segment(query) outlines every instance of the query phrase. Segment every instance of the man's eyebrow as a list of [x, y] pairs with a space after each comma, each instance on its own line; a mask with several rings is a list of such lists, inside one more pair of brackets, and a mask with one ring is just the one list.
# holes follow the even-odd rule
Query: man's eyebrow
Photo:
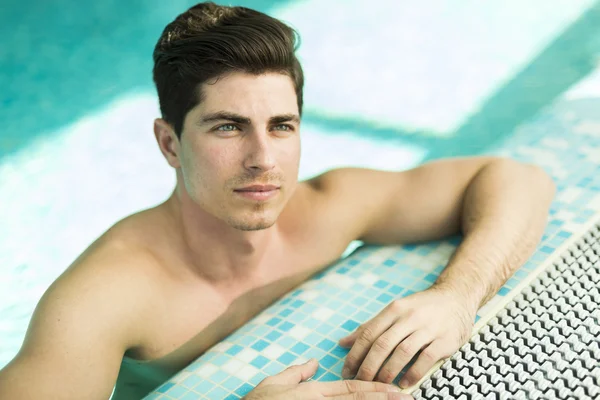
[[201, 125], [209, 122], [222, 121], [222, 120], [231, 121], [242, 124], [250, 124], [251, 122], [249, 118], [230, 112], [221, 111], [213, 113], [203, 116], [199, 121], [200, 126]]
[[[231, 121], [242, 124], [251, 125], [251, 119], [241, 115], [229, 112], [220, 111], [203, 116], [198, 122], [200, 125], [211, 122], [220, 121]], [[290, 121], [295, 122], [299, 124], [300, 120], [299, 116], [295, 114], [283, 114], [274, 116], [269, 119], [269, 124], [276, 124]]]
[[270, 118], [269, 123], [274, 124], [286, 122], [290, 121], [298, 124], [300, 123], [300, 119], [298, 115], [294, 114], [284, 114], [280, 115], [274, 116]]

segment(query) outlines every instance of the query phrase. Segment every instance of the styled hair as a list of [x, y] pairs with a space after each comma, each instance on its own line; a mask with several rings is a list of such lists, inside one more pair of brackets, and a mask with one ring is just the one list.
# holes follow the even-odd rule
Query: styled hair
[[299, 45], [299, 37], [296, 31], [281, 21], [258, 11], [243, 7], [220, 6], [212, 2], [203, 2], [192, 7], [178, 16], [166, 26], [155, 47], [153, 54], [154, 65], [153, 72], [153, 79], [157, 89], [162, 117], [173, 127], [178, 138], [181, 137], [185, 117], [190, 110], [205, 99], [200, 86], [209, 80], [213, 80], [232, 72], [242, 72], [258, 75], [268, 72], [275, 72], [287, 75], [292, 79], [296, 93], [299, 112], [302, 113], [304, 75], [300, 63], [296, 57], [295, 52]]

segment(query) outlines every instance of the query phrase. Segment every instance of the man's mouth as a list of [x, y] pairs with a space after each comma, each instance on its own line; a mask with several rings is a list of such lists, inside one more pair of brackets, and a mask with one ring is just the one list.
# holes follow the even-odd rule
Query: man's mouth
[[253, 185], [237, 189], [233, 191], [240, 196], [246, 199], [254, 201], [266, 201], [278, 195], [280, 187], [273, 185]]
[[252, 185], [243, 188], [235, 189], [235, 191], [240, 192], [266, 192], [273, 191], [279, 189], [279, 187], [274, 185]]

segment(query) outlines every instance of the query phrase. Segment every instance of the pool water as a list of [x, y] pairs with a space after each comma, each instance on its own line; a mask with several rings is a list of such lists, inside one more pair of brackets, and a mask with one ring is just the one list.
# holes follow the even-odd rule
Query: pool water
[[[338, 166], [359, 166], [399, 171], [439, 157], [485, 153], [514, 132], [515, 128], [556, 102], [600, 97], [600, 31], [600, 2], [589, 0], [554, 0], [551, 7], [543, 0], [491, 2], [431, 0], [425, 5], [407, 1], [383, 0], [376, 2], [331, 0], [327, 2], [307, 1], [242, 1], [231, 2], [261, 9], [292, 24], [301, 33], [302, 43], [299, 53], [306, 73], [305, 112], [302, 129], [303, 157], [299, 176], [303, 179]], [[165, 24], [195, 1], [128, 1], [78, 2], [70, 0], [19, 2], [13, 0], [0, 5], [0, 34], [7, 39], [0, 49], [0, 115], [3, 123], [0, 146], [0, 369], [17, 353], [35, 305], [50, 283], [97, 237], [120, 218], [165, 200], [174, 186], [174, 175], [160, 154], [152, 132], [152, 121], [159, 113], [151, 78], [151, 50]]]

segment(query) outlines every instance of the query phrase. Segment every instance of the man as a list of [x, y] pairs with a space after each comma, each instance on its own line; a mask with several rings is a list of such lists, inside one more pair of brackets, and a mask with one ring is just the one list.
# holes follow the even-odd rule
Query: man
[[0, 399], [99, 399], [109, 397], [116, 380], [115, 399], [138, 399], [284, 294], [339, 257], [351, 241], [358, 239], [368, 243], [391, 244], [427, 241], [462, 232], [465, 238], [436, 283], [429, 289], [395, 301], [339, 344], [350, 348], [343, 375], [356, 380], [328, 383], [304, 382], [318, 368], [314, 360], [267, 379], [247, 398], [400, 398], [389, 384], [418, 351], [423, 350], [405, 376], [404, 387], [415, 383], [439, 360], [449, 356], [468, 340], [478, 307], [487, 301], [532, 253], [543, 231], [555, 186], [541, 169], [506, 159], [482, 157], [436, 161], [402, 173], [350, 168], [333, 170], [298, 184], [303, 73], [295, 54], [295, 33], [282, 22], [250, 9], [200, 3], [167, 25], [154, 50], [154, 76], [163, 117], [155, 120], [154, 133], [161, 152], [176, 173], [177, 185], [167, 201], [119, 221], [97, 240], [51, 285], [37, 306], [19, 355], [0, 372]]

